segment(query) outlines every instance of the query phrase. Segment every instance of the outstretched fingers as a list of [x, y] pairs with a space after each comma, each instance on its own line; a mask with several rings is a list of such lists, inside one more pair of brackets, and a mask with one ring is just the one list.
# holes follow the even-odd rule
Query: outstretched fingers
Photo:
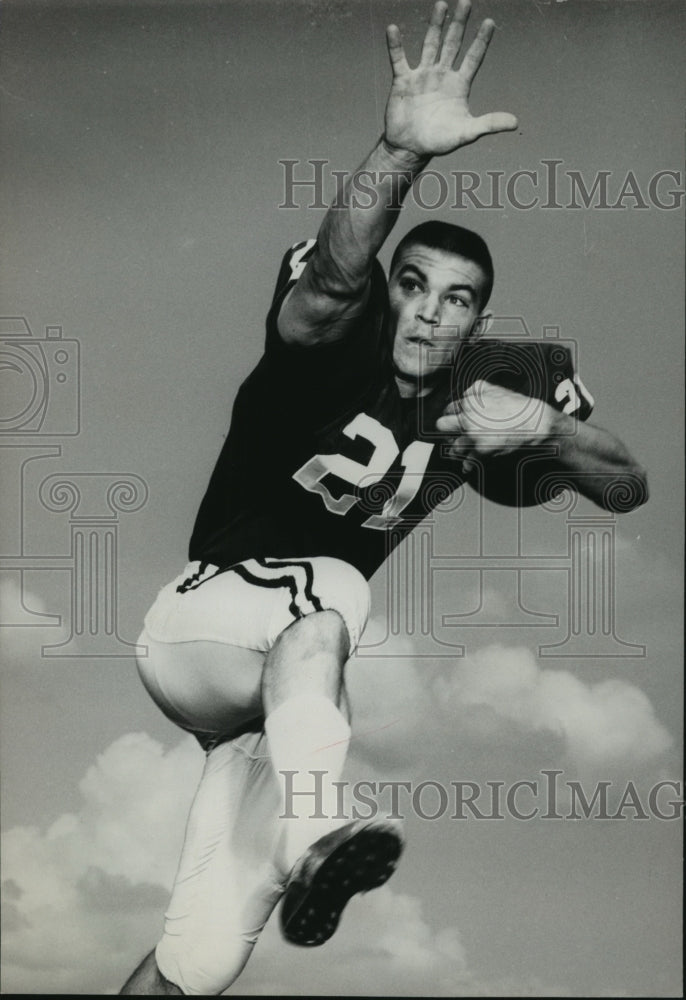
[[443, 0], [438, 0], [434, 6], [430, 18], [429, 26], [426, 33], [421, 53], [420, 64], [425, 65], [433, 65], [436, 61], [440, 46], [443, 26], [449, 5]]
[[470, 46], [463, 60], [460, 70], [461, 76], [462, 74], [470, 86], [482, 63], [487, 51], [495, 29], [495, 25], [492, 20], [487, 19], [482, 22], [476, 37]]
[[440, 60], [441, 65], [450, 68], [454, 63], [462, 43], [465, 29], [470, 14], [471, 6], [470, 0], [458, 0], [456, 10], [444, 37]]
[[394, 77], [410, 71], [406, 57], [399, 28], [394, 24], [390, 24], [386, 30], [386, 37], [389, 56]]

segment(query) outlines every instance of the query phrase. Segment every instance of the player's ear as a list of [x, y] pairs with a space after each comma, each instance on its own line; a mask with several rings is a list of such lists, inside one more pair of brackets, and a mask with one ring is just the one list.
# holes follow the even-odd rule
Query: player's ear
[[486, 334], [493, 320], [493, 315], [492, 311], [488, 310], [480, 314], [477, 318], [474, 323], [468, 339], [473, 340], [479, 339]]

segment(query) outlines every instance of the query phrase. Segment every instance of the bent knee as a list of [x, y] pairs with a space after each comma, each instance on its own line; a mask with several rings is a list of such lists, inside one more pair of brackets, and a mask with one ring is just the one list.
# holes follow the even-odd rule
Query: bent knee
[[330, 643], [345, 642], [345, 655], [350, 656], [356, 649], [369, 617], [371, 602], [369, 584], [357, 569], [344, 561], [329, 557], [318, 557], [311, 560], [314, 573], [312, 588], [316, 601], [316, 610], [299, 621], [298, 626], [304, 626], [303, 635], [312, 635], [312, 639]]
[[350, 636], [348, 628], [340, 612], [331, 608], [309, 614], [295, 622], [279, 637], [275, 645], [297, 647], [299, 657], [305, 658], [322, 653], [340, 654], [345, 659], [350, 643]]

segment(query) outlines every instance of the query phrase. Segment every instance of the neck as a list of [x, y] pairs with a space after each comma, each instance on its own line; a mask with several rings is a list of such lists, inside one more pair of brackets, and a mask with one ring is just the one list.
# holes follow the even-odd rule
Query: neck
[[402, 398], [417, 398], [427, 395], [431, 390], [430, 386], [421, 385], [419, 382], [409, 379], [396, 373], [395, 380], [398, 387], [399, 393]]
[[445, 373], [438, 371], [426, 376], [417, 376], [409, 375], [400, 371], [394, 364], [394, 375], [396, 383], [398, 387], [399, 393], [402, 398], [416, 398], [423, 397], [431, 393], [436, 386], [441, 382], [441, 376], [445, 377]]

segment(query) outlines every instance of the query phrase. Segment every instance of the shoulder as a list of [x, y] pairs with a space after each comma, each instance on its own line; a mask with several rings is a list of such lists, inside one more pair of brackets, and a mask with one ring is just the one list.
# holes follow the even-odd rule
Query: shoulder
[[[379, 261], [374, 259], [367, 291], [363, 299], [350, 313], [350, 317], [344, 321], [345, 335], [337, 335], [334, 331], [337, 321], [335, 316], [319, 318], [317, 325], [320, 334], [309, 342], [285, 337], [282, 329], [284, 303], [290, 309], [294, 290], [300, 291], [307, 266], [317, 252], [317, 240], [305, 239], [294, 244], [283, 254], [266, 326], [266, 349], [267, 353], [276, 352], [283, 356], [298, 356], [302, 358], [312, 352], [316, 354], [330, 350], [334, 355], [338, 346], [344, 351], [348, 348], [355, 349], [355, 343], [368, 348], [377, 340], [386, 322], [388, 297], [386, 278]], [[327, 336], [329, 324], [333, 335]]]
[[316, 248], [316, 239], [310, 238], [298, 241], [294, 244], [283, 254], [273, 297], [273, 302], [278, 298], [282, 299], [303, 273], [307, 263]]

